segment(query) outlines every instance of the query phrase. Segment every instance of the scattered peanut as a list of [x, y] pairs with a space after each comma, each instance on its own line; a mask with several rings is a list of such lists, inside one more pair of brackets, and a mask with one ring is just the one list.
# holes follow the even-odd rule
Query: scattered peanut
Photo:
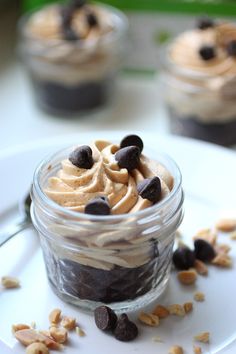
[[200, 260], [196, 259], [194, 265], [194, 267], [198, 274], [203, 275], [208, 275], [208, 269], [204, 262], [203, 262]]
[[57, 343], [51, 338], [47, 336], [37, 332], [33, 329], [25, 329], [17, 331], [15, 334], [14, 333], [16, 339], [22, 344], [27, 347], [28, 346], [33, 343], [38, 342], [44, 343], [48, 348], [55, 349], [60, 349], [60, 345]]
[[195, 340], [201, 342], [205, 343], [209, 343], [210, 335], [210, 333], [208, 332], [203, 332], [195, 336], [194, 337]]
[[229, 268], [232, 267], [232, 258], [226, 254], [218, 254], [212, 261], [211, 263], [214, 265], [225, 268]]
[[200, 292], [196, 292], [194, 295], [194, 300], [199, 302], [203, 302], [205, 300], [205, 296], [204, 293]]
[[49, 319], [50, 323], [57, 324], [60, 322], [61, 316], [61, 310], [56, 308], [57, 309], [52, 310], [50, 314], [49, 315]]
[[193, 238], [194, 240], [198, 239], [202, 239], [208, 242], [213, 246], [216, 244], [217, 236], [217, 235], [214, 231], [209, 228], [205, 228], [197, 232], [197, 233]]
[[217, 254], [228, 254], [231, 249], [231, 247], [229, 245], [225, 244], [218, 244], [215, 246], [215, 250]]
[[153, 337], [152, 339], [154, 342], [163, 343], [163, 339], [162, 341], [161, 337], [157, 336]]
[[141, 312], [138, 317], [139, 321], [149, 326], [153, 327], [157, 327], [159, 324], [159, 317], [153, 314], [145, 313], [146, 312]]
[[178, 346], [172, 346], [169, 350], [169, 354], [182, 354], [184, 353], [182, 347]]
[[185, 285], [190, 285], [195, 283], [197, 278], [197, 274], [195, 270], [193, 269], [189, 269], [191, 270], [186, 270], [178, 272], [178, 278], [181, 283]]
[[181, 317], [185, 316], [185, 311], [183, 306], [178, 304], [173, 304], [169, 306], [168, 309], [170, 314], [173, 315], [181, 316]]
[[201, 347], [197, 346], [194, 346], [193, 348], [194, 354], [202, 354], [202, 352]]
[[12, 288], [16, 288], [20, 287], [20, 283], [18, 279], [16, 277], [4, 276], [1, 279], [1, 283], [3, 287], [8, 289]]
[[64, 316], [61, 322], [61, 326], [67, 329], [67, 330], [71, 330], [75, 329], [76, 325], [76, 319], [71, 317]]
[[152, 314], [153, 314], [159, 317], [160, 319], [165, 318], [169, 316], [169, 310], [165, 307], [161, 305], [158, 305], [153, 309]]
[[235, 230], [236, 228], [236, 219], [228, 218], [224, 218], [226, 219], [221, 219], [216, 223], [216, 227], [219, 231], [226, 232], [230, 232]]
[[192, 312], [193, 308], [193, 303], [191, 302], [187, 302], [183, 304], [183, 308], [184, 308], [186, 314]]
[[77, 334], [81, 337], [84, 337], [86, 335], [82, 328], [81, 328], [77, 326], [75, 329]]
[[13, 334], [18, 331], [21, 330], [26, 329], [30, 329], [30, 326], [25, 324], [15, 324], [17, 325], [12, 325], [12, 332]]
[[32, 343], [32, 344], [28, 346], [26, 350], [26, 354], [49, 354], [49, 351], [47, 347], [42, 343]]
[[61, 343], [65, 343], [67, 340], [68, 333], [66, 329], [64, 328], [60, 328], [53, 326], [51, 326], [49, 331], [50, 335], [56, 342]]

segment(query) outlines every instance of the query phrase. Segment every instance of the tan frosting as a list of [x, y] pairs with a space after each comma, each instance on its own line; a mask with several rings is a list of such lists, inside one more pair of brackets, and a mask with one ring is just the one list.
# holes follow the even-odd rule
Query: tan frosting
[[[75, 11], [73, 15], [71, 26], [78, 35], [80, 39], [92, 40], [96, 39], [113, 30], [114, 28], [111, 17], [108, 11], [95, 5], [91, 5], [87, 4], [80, 9]], [[30, 18], [26, 28], [26, 32], [32, 37], [36, 39], [47, 40], [52, 39], [52, 40], [64, 38], [62, 30], [62, 20], [60, 6], [56, 5], [53, 5], [42, 8], [40, 11], [35, 12]], [[99, 25], [91, 28], [87, 22], [86, 17], [86, 13], [92, 12], [97, 17]]]
[[[235, 102], [236, 94], [236, 59], [228, 55], [226, 48], [227, 44], [232, 40], [236, 40], [236, 25], [229, 23], [220, 23], [214, 27], [204, 30], [196, 29], [182, 33], [173, 43], [169, 51], [169, 58], [174, 67], [185, 70], [182, 73], [174, 70], [174, 75], [170, 81], [171, 85], [168, 95], [169, 104], [174, 107], [178, 114], [183, 117], [194, 116], [203, 121], [208, 122], [217, 122], [228, 121], [236, 118], [236, 106]], [[214, 46], [216, 53], [216, 57], [210, 60], [204, 60], [199, 56], [199, 48], [206, 45]]]
[[146, 208], [152, 205], [150, 201], [139, 196], [137, 190], [137, 183], [141, 181], [145, 178], [149, 178], [157, 175], [161, 180], [162, 193], [161, 200], [170, 192], [173, 186], [173, 179], [169, 172], [161, 164], [150, 159], [141, 154], [141, 161], [138, 169], [133, 170], [130, 174], [125, 168], [120, 169], [115, 159], [114, 155], [119, 148], [118, 146], [106, 141], [95, 141], [91, 146], [93, 153], [94, 164], [91, 169], [85, 169], [76, 167], [67, 159], [61, 162], [61, 167], [56, 176], [50, 177], [45, 193], [58, 204], [71, 210], [83, 212], [86, 204], [92, 199], [97, 196], [107, 196], [111, 207], [111, 214], [119, 214], [132, 213]]

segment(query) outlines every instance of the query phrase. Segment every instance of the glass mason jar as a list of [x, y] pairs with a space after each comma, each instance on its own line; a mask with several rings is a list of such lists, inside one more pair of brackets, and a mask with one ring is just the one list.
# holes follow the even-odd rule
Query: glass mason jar
[[[124, 54], [126, 33], [128, 27], [128, 23], [124, 14], [115, 8], [97, 3], [97, 6], [107, 12], [111, 18], [114, 28], [109, 32], [100, 36], [98, 40], [90, 39], [67, 40], [63, 39], [37, 38], [30, 34], [27, 26], [31, 17], [37, 10], [28, 14], [24, 15], [19, 24], [20, 39], [19, 44], [19, 52], [29, 75], [35, 95], [36, 101], [39, 107], [48, 113], [60, 116], [67, 116], [82, 114], [103, 106], [109, 102], [114, 92], [115, 80], [120, 69]], [[55, 7], [60, 5], [53, 4], [45, 7], [45, 9]]]
[[54, 292], [63, 300], [88, 310], [93, 310], [100, 303], [108, 304], [115, 310], [127, 311], [141, 306], [157, 298], [165, 290], [170, 274], [175, 233], [182, 220], [183, 212], [183, 194], [181, 182], [181, 174], [175, 162], [165, 155], [152, 155], [168, 169], [174, 178], [174, 187], [168, 196], [156, 205], [138, 212], [129, 214], [102, 216], [95, 216], [68, 210], [52, 201], [43, 191], [49, 178], [55, 175], [60, 168], [61, 161], [67, 157], [72, 150], [71, 148], [60, 152], [42, 162], [36, 170], [33, 181], [31, 214], [33, 223], [39, 234], [49, 281]]
[[228, 75], [213, 75], [207, 72], [207, 70], [201, 72], [180, 66], [170, 59], [169, 53], [171, 44], [164, 49], [162, 59], [162, 73], [160, 76], [160, 91], [170, 119], [170, 128], [173, 133], [214, 143], [227, 146], [236, 144], [236, 72]]

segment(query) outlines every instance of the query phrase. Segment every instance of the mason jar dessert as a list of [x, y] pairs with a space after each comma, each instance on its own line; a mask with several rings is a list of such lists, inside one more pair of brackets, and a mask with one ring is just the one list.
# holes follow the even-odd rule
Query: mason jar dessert
[[236, 144], [236, 24], [227, 22], [215, 21], [207, 18], [203, 18], [198, 21], [197, 28], [190, 30], [179, 35], [168, 47], [163, 58], [163, 62], [164, 72], [162, 78], [162, 82], [165, 102], [170, 116], [170, 121], [172, 132], [224, 145], [229, 145]]
[[86, 309], [92, 310], [100, 303], [105, 303], [118, 310], [129, 310], [141, 306], [154, 299], [165, 289], [169, 278], [175, 232], [182, 219], [183, 194], [181, 184], [181, 174], [175, 163], [167, 156], [154, 152], [148, 157], [142, 153], [143, 145], [142, 141], [137, 135], [129, 135], [118, 144], [102, 140], [96, 141], [91, 144], [63, 150], [41, 163], [35, 172], [32, 190], [32, 217], [33, 223], [39, 234], [50, 284], [57, 295], [64, 300]]
[[48, 112], [57, 115], [68, 115], [85, 112], [103, 105], [107, 102], [112, 94], [115, 78], [120, 67], [123, 51], [125, 34], [127, 29], [127, 22], [125, 16], [114, 8], [100, 4], [90, 4], [83, 0], [72, 0], [67, 4], [54, 4], [46, 6], [34, 12], [23, 18], [20, 24], [21, 39], [20, 44], [20, 52], [30, 75], [38, 105]]

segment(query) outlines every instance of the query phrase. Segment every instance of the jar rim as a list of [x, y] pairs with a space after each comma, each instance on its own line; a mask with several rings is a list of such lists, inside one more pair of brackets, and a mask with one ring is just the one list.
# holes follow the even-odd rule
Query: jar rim
[[168, 195], [161, 201], [149, 207], [139, 211], [132, 213], [128, 213], [113, 215], [93, 215], [71, 210], [59, 205], [47, 196], [42, 187], [40, 183], [40, 178], [45, 168], [50, 165], [50, 161], [61, 153], [67, 150], [71, 149], [71, 145], [70, 147], [62, 149], [53, 154], [51, 154], [41, 161], [34, 172], [32, 189], [34, 197], [38, 198], [43, 204], [55, 210], [64, 216], [74, 220], [82, 220], [95, 222], [108, 221], [112, 221], [116, 222], [122, 220], [129, 219], [133, 217], [144, 217], [149, 215], [153, 212], [161, 211], [174, 198], [180, 189], [182, 184], [182, 175], [180, 170], [176, 162], [167, 154], [161, 152], [155, 155], [163, 158], [171, 165], [175, 172], [174, 180], [174, 184], [172, 189]]
[[[107, 44], [111, 43], [115, 40], [119, 40], [127, 31], [129, 27], [128, 19], [124, 13], [118, 9], [112, 6], [95, 1], [92, 3], [103, 9], [108, 10], [111, 14], [115, 15], [120, 22], [118, 27], [118, 24], [113, 31], [103, 34], [100, 38], [101, 43], [107, 43]], [[32, 14], [33, 14], [40, 10], [40, 9], [60, 5], [57, 3], [51, 3], [51, 4], [33, 9], [22, 16], [18, 22], [18, 31], [23, 39], [30, 40], [36, 40], [36, 38], [27, 34], [25, 30], [25, 26]], [[73, 45], [78, 49], [88, 49], [94, 46], [95, 42], [91, 40], [89, 41], [85, 39], [79, 39], [73, 41]], [[67, 43], [69, 42], [65, 39], [49, 39], [45, 38], [47, 39], [42, 39], [46, 44], [51, 45], [49, 44], [55, 45], [56, 42]]]

